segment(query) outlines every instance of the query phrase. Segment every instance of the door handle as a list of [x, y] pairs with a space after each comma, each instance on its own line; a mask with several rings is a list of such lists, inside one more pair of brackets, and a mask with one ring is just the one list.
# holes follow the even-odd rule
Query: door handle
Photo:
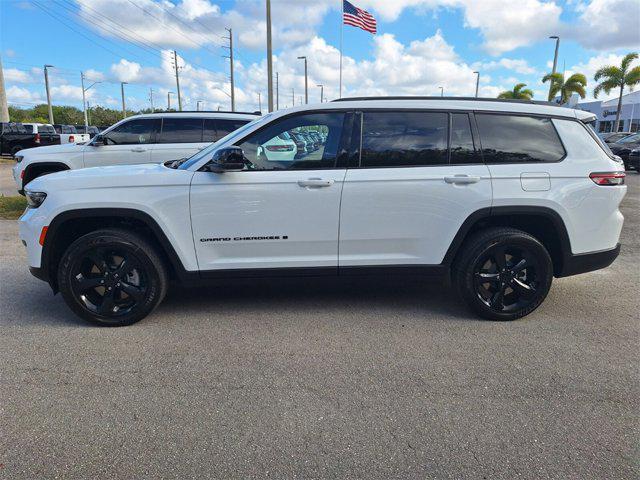
[[478, 183], [482, 177], [476, 176], [471, 176], [467, 174], [463, 175], [445, 176], [444, 181], [449, 184], [469, 184]]
[[146, 148], [138, 147], [136, 148], [132, 148], [131, 151], [134, 152], [140, 153], [141, 152], [146, 152]]
[[297, 182], [300, 187], [307, 187], [318, 188], [327, 187], [331, 186], [334, 182], [334, 180], [326, 180], [318, 178], [312, 178], [305, 180], [300, 180]]

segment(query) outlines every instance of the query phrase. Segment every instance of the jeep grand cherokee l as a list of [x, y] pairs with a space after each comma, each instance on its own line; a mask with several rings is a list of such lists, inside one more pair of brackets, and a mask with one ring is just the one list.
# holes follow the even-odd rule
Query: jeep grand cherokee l
[[[188, 159], [163, 164], [93, 168], [55, 173], [33, 180], [25, 191], [30, 205], [20, 220], [20, 235], [25, 244], [31, 273], [48, 282], [78, 316], [98, 324], [115, 326], [131, 324], [147, 316], [162, 300], [172, 280], [200, 284], [212, 278], [287, 275], [345, 275], [402, 273], [449, 278], [471, 309], [487, 319], [513, 320], [531, 313], [544, 301], [554, 277], [563, 277], [606, 267], [617, 257], [623, 218], [618, 207], [626, 192], [624, 168], [585, 124], [593, 119], [587, 112], [531, 102], [468, 99], [416, 98], [367, 99], [361, 98], [278, 111], [246, 125]], [[259, 152], [283, 132], [318, 131], [319, 149], [303, 157], [271, 158]]]

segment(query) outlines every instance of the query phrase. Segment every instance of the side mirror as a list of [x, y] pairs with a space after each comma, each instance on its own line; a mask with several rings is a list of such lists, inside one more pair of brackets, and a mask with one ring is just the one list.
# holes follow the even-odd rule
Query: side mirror
[[220, 173], [245, 170], [245, 158], [241, 148], [235, 146], [220, 149], [214, 152], [212, 159], [206, 164], [206, 169], [211, 172]]
[[92, 146], [102, 146], [107, 145], [107, 139], [101, 134], [96, 134], [92, 142], [91, 143]]

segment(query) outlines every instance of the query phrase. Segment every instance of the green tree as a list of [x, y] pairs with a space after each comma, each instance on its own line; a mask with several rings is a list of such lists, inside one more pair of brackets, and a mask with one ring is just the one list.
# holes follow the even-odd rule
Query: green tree
[[619, 129], [620, 116], [622, 107], [622, 99], [625, 87], [632, 87], [640, 83], [640, 66], [631, 67], [631, 63], [638, 58], [638, 53], [629, 53], [623, 58], [620, 66], [610, 65], [602, 67], [595, 73], [594, 78], [597, 82], [603, 80], [594, 88], [594, 95], [595, 99], [603, 91], [608, 95], [610, 91], [619, 88], [619, 93], [618, 104], [614, 129], [616, 133]]
[[514, 86], [513, 90], [508, 90], [503, 92], [499, 94], [497, 98], [504, 99], [522, 99], [531, 100], [534, 94], [532, 90], [523, 88], [527, 85], [524, 83], [519, 83]]
[[542, 80], [544, 84], [550, 80], [551, 84], [548, 100], [551, 101], [560, 93], [560, 103], [564, 104], [568, 102], [573, 93], [577, 93], [581, 98], [585, 98], [586, 94], [587, 79], [585, 75], [580, 73], [575, 73], [565, 80], [564, 74], [558, 73], [553, 73], [545, 75]]

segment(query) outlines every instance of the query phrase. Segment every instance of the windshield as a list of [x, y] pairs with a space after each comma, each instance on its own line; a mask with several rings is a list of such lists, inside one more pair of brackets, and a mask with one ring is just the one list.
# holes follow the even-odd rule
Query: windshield
[[190, 167], [204, 158], [211, 158], [213, 151], [219, 146], [227, 142], [231, 138], [244, 132], [250, 129], [255, 125], [269, 118], [273, 114], [267, 114], [254, 120], [233, 131], [192, 156], [182, 163], [178, 168], [185, 170], [190, 168]]
[[640, 141], [640, 134], [633, 134], [618, 141], [617, 143], [634, 143]]

